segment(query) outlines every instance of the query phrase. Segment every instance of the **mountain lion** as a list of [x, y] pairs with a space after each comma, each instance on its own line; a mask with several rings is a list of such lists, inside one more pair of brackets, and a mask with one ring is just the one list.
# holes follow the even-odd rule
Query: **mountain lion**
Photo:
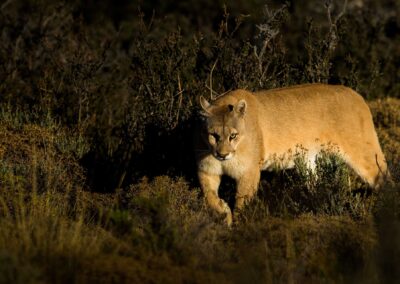
[[202, 109], [201, 114], [204, 119], [204, 125], [195, 144], [199, 182], [209, 205], [218, 212], [225, 215], [227, 224], [232, 224], [232, 213], [227, 203], [218, 197], [218, 190], [222, 175], [227, 175], [236, 181], [237, 188], [235, 208], [240, 210], [246, 202], [250, 200], [257, 190], [261, 170], [270, 170], [279, 163], [279, 167], [289, 168], [294, 166], [293, 155], [289, 155], [300, 145], [307, 150], [306, 159], [312, 169], [315, 165], [315, 158], [324, 145], [330, 144], [335, 146], [342, 157], [355, 172], [373, 188], [378, 188], [382, 183], [388, 169], [377, 136], [369, 108], [362, 97], [352, 89], [338, 85], [309, 84], [252, 93], [241, 89], [230, 92], [210, 102], [201, 96], [200, 101]]

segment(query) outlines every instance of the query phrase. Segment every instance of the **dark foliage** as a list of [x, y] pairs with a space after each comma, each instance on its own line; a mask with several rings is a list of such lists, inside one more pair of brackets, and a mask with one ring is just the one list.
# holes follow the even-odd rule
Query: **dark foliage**
[[[194, 0], [174, 6], [164, 1], [141, 2], [137, 1], [104, 2], [22, 1], [7, 1], [1, 5], [0, 22], [1, 31], [0, 52], [0, 103], [15, 109], [33, 110], [40, 117], [51, 115], [63, 124], [77, 131], [91, 142], [91, 151], [83, 160], [94, 182], [101, 185], [98, 190], [110, 190], [129, 183], [139, 172], [155, 175], [162, 171], [185, 174], [187, 156], [181, 155], [175, 158], [176, 166], [165, 167], [178, 145], [188, 150], [191, 140], [189, 136], [199, 94], [208, 94], [209, 79], [212, 74], [213, 89], [219, 93], [238, 88], [256, 89], [277, 87], [306, 82], [320, 82], [343, 83], [356, 89], [369, 98], [387, 95], [397, 96], [399, 87], [399, 24], [395, 14], [399, 8], [395, 1], [369, 2], [360, 8], [348, 6], [345, 14], [340, 17], [341, 3], [336, 3], [328, 9], [317, 1], [305, 5], [292, 2], [283, 6], [272, 2], [263, 12], [261, 3], [255, 0], [236, 2], [224, 7], [220, 2], [206, 2], [201, 5]], [[108, 173], [107, 181], [100, 181], [104, 173]], [[327, 20], [327, 12], [332, 19]]]

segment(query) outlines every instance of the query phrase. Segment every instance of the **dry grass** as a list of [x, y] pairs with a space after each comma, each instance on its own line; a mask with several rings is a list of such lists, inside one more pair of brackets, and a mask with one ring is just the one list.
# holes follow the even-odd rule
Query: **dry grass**
[[[206, 205], [199, 190], [190, 186], [184, 179], [161, 176], [151, 180], [144, 178], [139, 182], [115, 193], [101, 194], [85, 191], [84, 172], [76, 161], [84, 146], [84, 142], [53, 123], [41, 126], [14, 120], [4, 114], [0, 124], [2, 157], [0, 203], [0, 283], [109, 282], [151, 282], [159, 283], [202, 282], [242, 283], [250, 281], [257, 282], [364, 282], [375, 283], [391, 280], [398, 276], [396, 265], [400, 248], [398, 237], [400, 233], [400, 193], [398, 185], [390, 186], [374, 198], [361, 198], [337, 189], [343, 185], [340, 177], [333, 183], [326, 175], [323, 182], [314, 185], [315, 191], [310, 192], [303, 184], [302, 167], [298, 166], [297, 173], [288, 173], [263, 182], [261, 187], [274, 192], [265, 195], [262, 191], [243, 213], [240, 221], [230, 230]], [[391, 165], [395, 165], [399, 157], [391, 148], [396, 142], [398, 111], [395, 100], [370, 102], [378, 127], [379, 134], [388, 133], [382, 143]], [[325, 165], [322, 170], [328, 174], [333, 170]], [[398, 178], [398, 171], [392, 166], [392, 173]], [[339, 162], [334, 172], [342, 167]]]

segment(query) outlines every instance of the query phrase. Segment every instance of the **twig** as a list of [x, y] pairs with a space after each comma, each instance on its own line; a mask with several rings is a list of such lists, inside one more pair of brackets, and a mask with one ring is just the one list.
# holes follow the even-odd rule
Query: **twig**
[[12, 1], [13, 3], [13, 0], [9, 0], [7, 1], [0, 6], [0, 10], [2, 10], [6, 8], [6, 6], [8, 6]]
[[375, 154], [375, 158], [377, 166], [379, 170], [379, 172], [382, 176], [383, 175], [384, 182], [386, 183], [387, 181], [392, 182], [392, 179], [390, 173], [388, 169], [387, 168], [385, 172], [384, 172], [379, 164], [378, 160], [378, 156], [379, 155]]
[[258, 62], [258, 67], [260, 76], [259, 81], [260, 86], [263, 86], [263, 80], [265, 75], [268, 71], [269, 63], [266, 67], [262, 65], [266, 63], [265, 62], [264, 56], [271, 41], [275, 39], [280, 32], [279, 27], [280, 19], [286, 10], [288, 6], [284, 5], [279, 9], [273, 12], [269, 9], [267, 5], [265, 5], [265, 9], [264, 14], [266, 18], [265, 23], [256, 26], [260, 33], [258, 37], [262, 39], [262, 44], [260, 49], [258, 52], [257, 46], [254, 46], [254, 55]]
[[342, 11], [340, 12], [336, 18], [335, 22], [336, 22], [342, 17], [344, 17], [342, 16], [346, 13], [348, 2], [348, 0], [345, 0]]
[[271, 31], [268, 35], [268, 37], [264, 40], [263, 45], [258, 55], [256, 52], [256, 55], [257, 59], [261, 62], [259, 62], [261, 66], [260, 67], [260, 71], [262, 71], [262, 61], [261, 61], [263, 57], [267, 47], [270, 41], [274, 38], [279, 34], [279, 31], [277, 30], [271, 30]]
[[151, 97], [153, 97], [153, 94], [148, 84], [145, 84], [145, 86]]
[[182, 93], [185, 91], [182, 89], [180, 77], [179, 72], [177, 76], [178, 82], [178, 89], [179, 91], [177, 95], [179, 95], [178, 104], [178, 111], [177, 111], [175, 123], [173, 128], [175, 128], [177, 126], [179, 119], [180, 112], [182, 101]]
[[210, 79], [209, 77], [210, 81], [209, 89], [210, 91], [210, 99], [213, 100], [214, 100], [213, 96], [213, 92], [214, 92], [212, 88], [213, 84], [212, 85], [212, 80], [213, 72], [215, 68], [218, 61], [218, 58], [217, 58], [214, 63], [211, 69], [210, 74]]
[[346, 12], [348, 3], [348, 0], [345, 0], [343, 6], [343, 7], [339, 14], [335, 17], [333, 21], [332, 20], [331, 5], [331, 1], [327, 1], [326, 3], [327, 13], [328, 20], [330, 24], [330, 29], [334, 28], [336, 32], [337, 30], [337, 22], [343, 17]]
[[211, 96], [211, 99], [214, 100], [216, 98], [220, 96], [217, 92], [213, 90], [207, 85], [206, 86], [206, 87], [211, 93], [216, 95], [216, 96], [214, 99], [212, 94]]
[[224, 95], [231, 91], [233, 89], [230, 89], [228, 90], [223, 93], [219, 95], [219, 97]]

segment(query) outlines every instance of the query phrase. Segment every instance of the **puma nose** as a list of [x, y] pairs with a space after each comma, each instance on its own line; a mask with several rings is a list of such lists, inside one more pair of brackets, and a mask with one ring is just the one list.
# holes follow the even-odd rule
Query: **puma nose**
[[217, 152], [217, 156], [222, 159], [224, 159], [230, 154], [228, 153], [223, 153]]

